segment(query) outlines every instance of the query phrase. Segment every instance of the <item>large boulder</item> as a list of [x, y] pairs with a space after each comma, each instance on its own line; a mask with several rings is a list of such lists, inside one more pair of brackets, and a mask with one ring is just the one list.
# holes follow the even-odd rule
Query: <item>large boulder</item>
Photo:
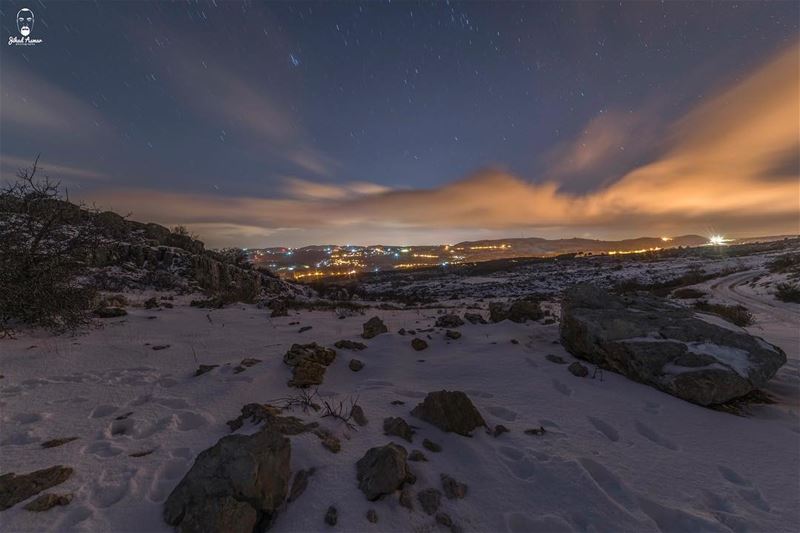
[[560, 332], [563, 345], [575, 356], [639, 382], [647, 384], [686, 400], [702, 405], [719, 404], [744, 395], [765, 384], [787, 360], [781, 349], [734, 326], [723, 327], [673, 302], [644, 294], [617, 296], [590, 285], [579, 285], [565, 292], [562, 304]]
[[163, 513], [165, 521], [182, 532], [219, 531], [249, 533], [266, 530], [275, 519], [286, 498], [289, 484], [291, 446], [288, 438], [268, 427], [252, 435], [233, 435], [222, 438], [215, 445], [199, 454], [192, 467], [166, 500]]
[[390, 443], [383, 446], [369, 449], [356, 465], [358, 485], [369, 501], [374, 501], [401, 488], [405, 482], [414, 482], [415, 478], [409, 469], [407, 462], [407, 452], [405, 448], [396, 444]]
[[422, 403], [418, 404], [411, 412], [412, 415], [432, 424], [445, 432], [454, 432], [468, 437], [471, 431], [478, 427], [485, 426], [486, 422], [465, 393], [460, 391], [450, 391], [442, 390], [428, 393]]

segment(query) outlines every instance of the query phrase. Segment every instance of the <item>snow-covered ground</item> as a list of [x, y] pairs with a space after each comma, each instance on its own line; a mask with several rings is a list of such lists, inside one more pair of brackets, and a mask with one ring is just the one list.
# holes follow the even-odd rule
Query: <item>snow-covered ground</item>
[[[188, 306], [189, 297], [176, 297], [173, 309], [148, 310], [132, 305], [127, 317], [105, 320], [102, 326], [74, 337], [22, 331], [13, 339], [0, 340], [1, 471], [21, 473], [60, 464], [75, 468], [72, 478], [50, 492], [76, 494], [71, 504], [41, 513], [25, 511], [22, 504], [0, 513], [1, 531], [169, 531], [161, 517], [162, 502], [190, 467], [195, 456], [229, 432], [225, 422], [236, 417], [244, 403], [271, 401], [297, 392], [286, 385], [291, 373], [281, 358], [292, 343], [316, 342], [331, 346], [338, 339], [360, 340], [361, 326], [371, 315], [381, 316], [391, 331], [365, 342], [369, 348], [359, 352], [340, 350], [318, 391], [323, 398], [338, 402], [357, 397], [370, 423], [354, 431], [317, 414], [291, 413], [330, 428], [343, 442], [339, 454], [330, 453], [311, 433], [292, 437], [292, 471], [316, 466], [307, 491], [280, 514], [272, 530], [282, 532], [326, 530], [323, 517], [329, 505], [338, 507], [340, 531], [439, 531], [433, 517], [400, 506], [396, 496], [370, 503], [357, 488], [355, 464], [368, 448], [392, 441], [424, 452], [429, 461], [409, 463], [418, 480], [412, 491], [438, 486], [441, 472], [469, 485], [465, 500], [443, 500], [442, 507], [464, 531], [676, 531], [796, 531], [800, 518], [800, 305], [777, 302], [771, 295], [751, 288], [746, 280], [763, 272], [764, 257], [745, 257], [706, 267], [743, 270], [699, 285], [718, 302], [742, 303], [754, 312], [757, 322], [747, 330], [783, 348], [790, 359], [766, 389], [778, 403], [752, 407], [750, 416], [741, 417], [697, 406], [609, 372], [594, 379], [576, 377], [544, 357], [550, 353], [572, 360], [558, 342], [558, 325], [502, 323], [461, 326], [462, 338], [448, 341], [440, 329], [420, 334], [431, 346], [417, 353], [397, 330], [432, 328], [438, 310], [373, 311], [339, 319], [333, 312], [301, 311], [270, 319], [267, 311], [244, 305], [211, 311]], [[496, 438], [479, 430], [470, 438], [444, 432], [408, 414], [427, 392], [442, 389], [465, 390], [490, 425], [503, 424], [511, 431]], [[500, 287], [523, 286], [520, 273], [476, 277], [460, 285], [479, 289], [474, 297], [505, 295]], [[412, 444], [382, 434], [382, 419], [399, 415], [418, 428]], [[529, 286], [558, 287], [544, 272], [527, 272]], [[42, 449], [41, 442], [60, 437], [79, 437], [61, 447]], [[237, 374], [233, 369], [245, 357], [263, 361]], [[443, 445], [439, 454], [421, 448], [424, 437]], [[206, 375], [194, 377], [198, 364], [221, 364]], [[682, 262], [657, 269], [679, 273], [691, 266]], [[380, 522], [371, 525], [364, 517], [368, 508], [376, 509]], [[366, 363], [358, 373], [347, 368], [351, 357]], [[544, 435], [527, 435], [524, 430], [542, 426]]]

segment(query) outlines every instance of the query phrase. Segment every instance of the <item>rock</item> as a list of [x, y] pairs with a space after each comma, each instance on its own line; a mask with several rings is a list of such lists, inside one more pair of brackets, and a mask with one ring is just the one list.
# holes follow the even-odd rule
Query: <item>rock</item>
[[421, 451], [417, 450], [413, 450], [410, 454], [408, 458], [409, 461], [420, 462], [428, 462], [427, 458]]
[[584, 377], [588, 376], [589, 371], [587, 367], [577, 361], [570, 364], [567, 368], [574, 376], [579, 377]]
[[281, 299], [272, 299], [267, 305], [271, 312], [270, 317], [281, 317], [288, 316], [288, 305], [286, 301]]
[[315, 468], [298, 470], [294, 477], [287, 501], [290, 503], [298, 499], [306, 489], [310, 478], [315, 472]]
[[126, 310], [122, 308], [118, 307], [101, 307], [94, 311], [95, 316], [99, 318], [112, 318], [124, 316], [128, 314]]
[[413, 499], [411, 491], [407, 488], [404, 488], [401, 492], [399, 496], [399, 504], [403, 507], [413, 511]]
[[156, 298], [152, 297], [144, 302], [144, 308], [149, 310], [150, 309], [158, 308], [159, 304]]
[[438, 444], [426, 438], [426, 439], [423, 440], [423, 447], [432, 452], [437, 453], [442, 451], [442, 447]]
[[254, 403], [244, 405], [241, 409], [241, 414], [236, 418], [226, 422], [232, 431], [236, 431], [243, 426], [244, 421], [249, 419], [252, 424], [264, 424], [264, 426], [286, 435], [297, 435], [314, 429], [319, 425], [315, 422], [305, 423], [298, 418], [291, 416], [280, 416], [281, 410], [273, 406]]
[[156, 345], [152, 346], [152, 350], [157, 351], [165, 350], [166, 349], [170, 348], [171, 345], [167, 344], [163, 345]]
[[347, 340], [340, 340], [333, 344], [338, 349], [347, 349], [357, 351], [363, 350], [367, 348], [366, 344], [360, 342]]
[[391, 404], [392, 405], [404, 405], [405, 403], [405, 401], [399, 400], [393, 400], [394, 401], [390, 402]]
[[459, 339], [462, 335], [459, 331], [453, 330], [448, 330], [445, 332], [445, 336], [449, 339]]
[[195, 372], [194, 376], [196, 377], [204, 374], [209, 372], [215, 368], [216, 368], [220, 365], [214, 364], [210, 365], [199, 365], [198, 369]]
[[466, 496], [468, 488], [466, 484], [457, 481], [446, 474], [441, 474], [440, 477], [445, 496], [449, 499], [462, 499]]
[[58, 447], [78, 439], [80, 437], [66, 437], [64, 438], [58, 438], [49, 440], [41, 443], [41, 448], [51, 448]]
[[484, 419], [464, 392], [442, 390], [428, 393], [423, 402], [419, 404], [412, 410], [411, 414], [433, 425], [446, 432], [454, 432], [468, 437], [471, 431], [477, 427], [486, 426]]
[[548, 354], [545, 356], [548, 361], [558, 364], [562, 364], [560, 365], [566, 364], [566, 361], [561, 357], [557, 355], [552, 354]]
[[348, 366], [351, 371], [356, 372], [362, 370], [364, 366], [363, 362], [357, 359], [351, 359]]
[[545, 428], [542, 426], [538, 427], [540, 428], [533, 428], [524, 430], [525, 435], [543, 436], [546, 432]]
[[449, 528], [451, 533], [462, 533], [463, 529], [452, 521], [452, 519], [447, 513], [441, 512], [437, 513], [435, 519], [437, 523], [445, 527]]
[[556, 323], [556, 320], [553, 318], [546, 318], [543, 322], [542, 321], [543, 325], [551, 325]]
[[380, 334], [388, 332], [388, 329], [381, 319], [377, 316], [370, 318], [367, 322], [363, 324], [363, 330], [362, 337], [365, 339], [369, 339], [374, 337]]
[[301, 326], [303, 327], [299, 328], [298, 333], [303, 333], [313, 328], [313, 326]]
[[417, 498], [421, 505], [424, 512], [429, 515], [433, 515], [437, 511], [440, 506], [442, 493], [439, 490], [430, 488], [418, 492]]
[[511, 339], [510, 342], [515, 345], [519, 344], [519, 341], [516, 339]]
[[341, 440], [332, 433], [326, 429], [320, 428], [314, 430], [315, 435], [320, 438], [321, 445], [333, 453], [338, 453], [341, 449]]
[[60, 495], [51, 493], [47, 493], [39, 496], [34, 500], [24, 506], [24, 509], [33, 512], [41, 512], [46, 511], [56, 506], [64, 506], [69, 504], [73, 498], [73, 494], [69, 493]]
[[326, 367], [332, 363], [336, 356], [335, 350], [326, 347], [320, 346], [315, 342], [307, 344], [293, 344], [284, 356], [284, 363], [293, 367], [293, 378], [288, 382], [289, 386], [303, 388], [315, 385], [320, 385], [323, 381]]
[[472, 313], [466, 312], [464, 315], [464, 319], [472, 324], [486, 324], [487, 322], [480, 313]]
[[426, 349], [428, 347], [428, 343], [425, 340], [417, 338], [413, 338], [411, 342], [411, 345], [414, 350], [419, 351]]
[[544, 316], [538, 301], [526, 299], [522, 299], [509, 303], [494, 302], [489, 304], [490, 322], [499, 322], [507, 319], [518, 323], [522, 323], [528, 320], [539, 320]]
[[326, 512], [324, 519], [325, 523], [330, 526], [336, 526], [338, 519], [338, 514], [337, 509], [333, 506], [329, 506]]
[[241, 361], [239, 365], [234, 368], [234, 373], [239, 373], [243, 372], [247, 369], [263, 361], [259, 359], [253, 358], [246, 358]]
[[377, 523], [378, 521], [378, 516], [377, 512], [373, 509], [369, 509], [366, 514], [366, 517], [369, 522], [373, 523]]
[[391, 443], [382, 446], [370, 448], [356, 464], [358, 485], [359, 489], [363, 492], [368, 500], [374, 501], [401, 488], [405, 482], [410, 481], [414, 478], [409, 469], [406, 461], [408, 452], [401, 446]]
[[383, 426], [384, 434], [388, 436], [397, 436], [411, 443], [414, 432], [411, 428], [405, 421], [405, 420], [399, 417], [392, 417], [384, 419]]
[[398, 334], [401, 335], [406, 335], [406, 331], [405, 328], [400, 328], [400, 330], [398, 330]]
[[64, 482], [73, 474], [73, 468], [59, 465], [35, 471], [27, 474], [19, 475], [12, 472], [0, 475], [0, 511], [5, 510], [41, 492]]
[[207, 531], [248, 532], [267, 529], [275, 519], [286, 498], [290, 474], [291, 445], [288, 438], [266, 427], [253, 435], [232, 435], [221, 438], [215, 445], [199, 454], [192, 467], [168, 497], [164, 505], [163, 514], [165, 521], [182, 532]]
[[498, 437], [502, 434], [510, 431], [509, 430], [505, 425], [499, 424], [497, 425], [496, 425], [491, 433], [493, 437], [497, 438]]
[[456, 328], [464, 325], [464, 321], [457, 315], [453, 314], [446, 314], [438, 317], [435, 324], [435, 327], [448, 328]]
[[578, 285], [565, 292], [562, 303], [560, 333], [562, 344], [575, 356], [688, 401], [702, 405], [718, 404], [743, 396], [764, 385], [786, 361], [785, 353], [779, 348], [734, 327], [723, 327], [704, 320], [691, 310], [671, 301], [644, 294], [617, 296], [590, 285]]
[[351, 409], [350, 416], [358, 425], [362, 427], [367, 425], [368, 421], [366, 417], [362, 407], [356, 404]]

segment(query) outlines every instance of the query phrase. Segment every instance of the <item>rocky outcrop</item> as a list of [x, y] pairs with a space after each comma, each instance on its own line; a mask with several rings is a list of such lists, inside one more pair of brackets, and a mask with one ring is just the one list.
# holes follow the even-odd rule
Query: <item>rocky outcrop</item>
[[744, 395], [765, 384], [787, 360], [781, 349], [734, 327], [723, 327], [702, 319], [691, 310], [669, 301], [644, 294], [617, 296], [590, 285], [579, 285], [564, 293], [560, 330], [562, 344], [574, 355], [606, 369], [622, 374], [633, 380], [647, 384], [683, 399], [702, 405], [719, 404]]
[[66, 481], [73, 474], [73, 469], [65, 466], [54, 466], [49, 468], [39, 470], [26, 474], [18, 475], [12, 472], [0, 476], [0, 511], [5, 510], [41, 492]]
[[418, 404], [411, 412], [412, 415], [433, 425], [446, 432], [454, 432], [467, 437], [477, 427], [486, 426], [486, 422], [465, 393], [460, 391], [442, 391], [428, 393], [422, 403]]
[[166, 522], [181, 532], [218, 531], [250, 533], [264, 530], [271, 525], [283, 505], [287, 495], [290, 473], [291, 446], [288, 438], [269, 428], [265, 428], [252, 435], [232, 435], [224, 437], [213, 446], [199, 454], [190, 470], [171, 493], [164, 504], [163, 517]]
[[319, 346], [317, 343], [313, 342], [305, 345], [295, 344], [288, 350], [283, 359], [285, 364], [293, 367], [293, 376], [288, 385], [301, 388], [322, 384], [326, 368], [332, 363], [336, 356], [336, 351], [330, 348]]
[[365, 495], [368, 500], [374, 501], [403, 487], [404, 483], [409, 482], [413, 483], [415, 479], [407, 464], [407, 451], [401, 446], [391, 443], [382, 446], [369, 449], [361, 459], [356, 464], [358, 487]]

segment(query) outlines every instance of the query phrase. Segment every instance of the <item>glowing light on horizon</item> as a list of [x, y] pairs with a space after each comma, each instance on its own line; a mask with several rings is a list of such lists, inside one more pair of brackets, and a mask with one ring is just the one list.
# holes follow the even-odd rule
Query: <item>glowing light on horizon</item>
[[724, 236], [720, 235], [712, 235], [709, 239], [709, 243], [707, 244], [717, 246], [724, 245], [728, 242], [731, 242], [731, 239], [726, 239]]

